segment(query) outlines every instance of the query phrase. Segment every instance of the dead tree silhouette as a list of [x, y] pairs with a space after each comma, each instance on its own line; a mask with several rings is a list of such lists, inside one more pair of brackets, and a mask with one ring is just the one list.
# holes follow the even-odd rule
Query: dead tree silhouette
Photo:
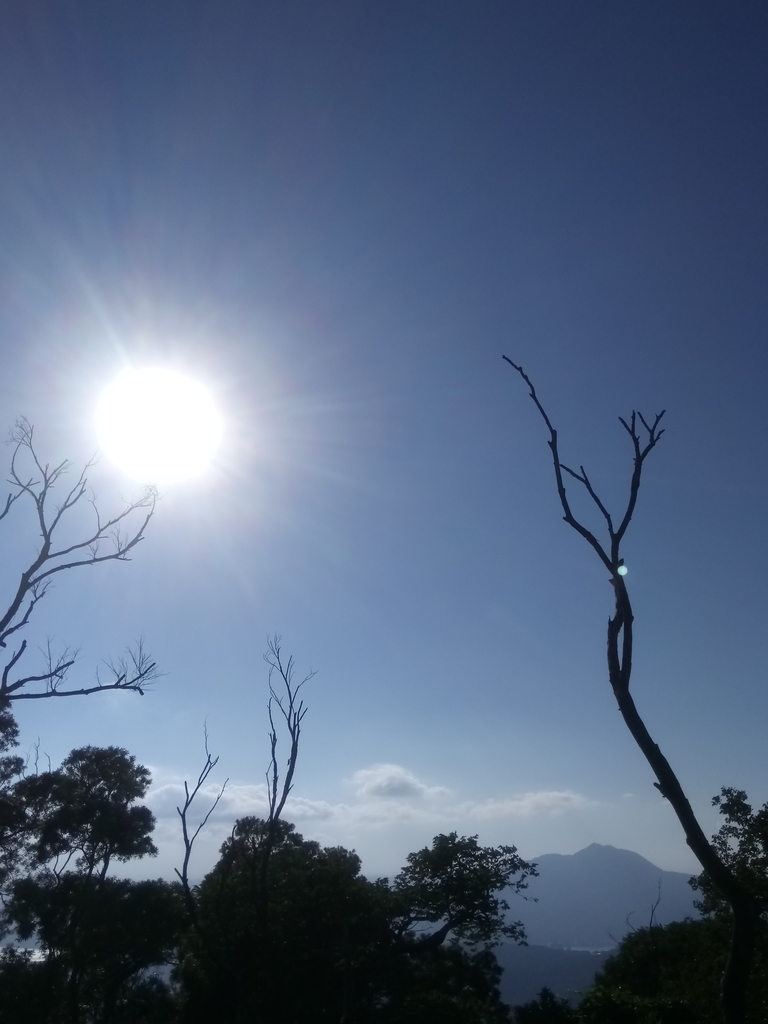
[[[664, 410], [648, 422], [640, 412], [633, 411], [628, 421], [620, 417], [620, 421], [630, 438], [634, 453], [634, 465], [626, 508], [618, 526], [595, 490], [583, 466], [577, 472], [563, 463], [560, 458], [557, 433], [528, 375], [506, 355], [502, 358], [520, 375], [547, 428], [558, 494], [565, 520], [592, 548], [607, 570], [614, 593], [615, 609], [607, 628], [607, 656], [609, 680], [621, 714], [632, 736], [656, 776], [655, 786], [672, 807], [682, 827], [687, 843], [699, 862], [731, 909], [732, 923], [730, 950], [721, 984], [721, 1007], [725, 1024], [745, 1024], [747, 1017], [746, 997], [761, 914], [766, 908], [726, 865], [704, 833], [674, 771], [647, 729], [630, 692], [633, 649], [633, 613], [622, 568], [624, 563], [620, 549], [636, 507], [644, 463], [665, 432], [660, 427]], [[573, 515], [565, 487], [565, 476], [571, 477], [583, 486], [605, 520], [609, 543], [605, 545]]]
[[[0, 521], [6, 518], [18, 503], [30, 502], [40, 541], [34, 556], [21, 574], [4, 611], [0, 611], [0, 649], [14, 644], [58, 574], [111, 561], [128, 561], [130, 554], [143, 539], [155, 509], [157, 494], [153, 488], [146, 488], [137, 500], [125, 502], [120, 509], [105, 519], [88, 487], [88, 473], [95, 463], [89, 460], [68, 486], [65, 481], [72, 464], [65, 460], [53, 466], [41, 460], [36, 449], [33, 426], [24, 418], [19, 419], [7, 439], [12, 448], [9, 479], [11, 489], [0, 512]], [[17, 669], [28, 647], [24, 639], [12, 649], [0, 676], [0, 707], [14, 701], [86, 695], [107, 690], [129, 690], [143, 694], [145, 688], [159, 673], [140, 642], [108, 665], [106, 678], [97, 671], [94, 684], [69, 689], [63, 685], [78, 655], [69, 648], [57, 651], [48, 642], [43, 650], [43, 666], [37, 671], [21, 675]], [[90, 506], [89, 521], [78, 521], [77, 511], [83, 512]]]

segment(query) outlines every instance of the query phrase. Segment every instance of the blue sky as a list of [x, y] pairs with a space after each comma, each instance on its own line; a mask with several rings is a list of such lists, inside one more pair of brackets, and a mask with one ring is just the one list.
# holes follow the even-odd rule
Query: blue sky
[[[727, 783], [765, 802], [767, 698], [762, 638], [766, 605], [766, 348], [768, 13], [761, 4], [560, 2], [238, 2], [24, 3], [0, 11], [0, 396], [7, 425], [21, 412], [35, 422], [42, 451], [82, 463], [97, 445], [92, 418], [100, 390], [125, 364], [175, 366], [208, 383], [225, 416], [225, 445], [205, 477], [169, 488], [134, 562], [63, 579], [41, 608], [32, 643], [51, 635], [80, 649], [79, 678], [141, 634], [166, 674], [151, 694], [26, 703], [17, 709], [26, 748], [37, 738], [54, 761], [83, 743], [123, 745], [153, 769], [162, 856], [141, 871], [170, 873], [179, 853], [174, 810], [181, 781], [200, 769], [204, 721], [230, 788], [196, 861], [204, 871], [236, 814], [259, 813], [267, 757], [265, 638], [275, 632], [313, 678], [291, 814], [304, 835], [357, 848], [369, 873], [391, 872], [437, 832], [455, 830], [535, 854], [574, 851], [594, 841], [635, 849], [666, 869], [694, 869], [679, 829], [621, 721], [607, 683], [603, 647], [612, 594], [602, 567], [560, 517], [542, 421], [501, 353], [523, 363], [557, 425], [565, 462], [582, 463], [614, 508], [624, 500], [632, 458], [617, 416], [667, 408], [667, 432], [651, 459], [625, 552], [636, 616], [634, 696], [711, 832], [710, 797]], [[32, 541], [22, 514], [1, 525], [7, 589]], [[104, 462], [93, 478], [105, 506], [132, 487]]]

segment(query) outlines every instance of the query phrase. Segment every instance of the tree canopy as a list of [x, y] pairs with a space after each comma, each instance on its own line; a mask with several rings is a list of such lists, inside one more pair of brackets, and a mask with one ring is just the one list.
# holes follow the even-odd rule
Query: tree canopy
[[[496, 895], [509, 885], [518, 892], [533, 869], [510, 847], [482, 848], [475, 837], [437, 836], [431, 847], [408, 856], [408, 864], [391, 885], [387, 879], [367, 880], [356, 853], [339, 847], [325, 848], [300, 836], [292, 825], [279, 821], [269, 863], [266, 901], [260, 886], [260, 869], [269, 833], [269, 822], [254, 818], [238, 820], [216, 866], [202, 882], [196, 894], [198, 928], [189, 932], [179, 970], [185, 1022], [203, 1021], [217, 1008], [226, 1007], [227, 1019], [295, 1022], [325, 1020], [472, 1020], [471, 1013], [492, 1012], [490, 1019], [505, 1019], [498, 993], [498, 969], [489, 949], [500, 936], [522, 939], [522, 926], [505, 924], [506, 901]], [[291, 981], [298, 974], [303, 980], [299, 989]], [[467, 942], [484, 948], [470, 952]]]
[[[0, 957], [0, 1008], [3, 1020], [32, 1019], [53, 1024], [124, 1020], [127, 1006], [152, 991], [154, 1003], [169, 1005], [169, 990], [155, 982], [147, 986], [146, 971], [170, 961], [178, 944], [185, 918], [180, 887], [162, 880], [138, 882], [108, 877], [110, 865], [157, 853], [151, 837], [155, 822], [148, 807], [135, 803], [147, 793], [151, 774], [122, 748], [85, 747], [73, 750], [58, 769], [20, 777], [7, 796], [14, 811], [14, 861], [9, 865], [1, 924], [14, 941]], [[16, 947], [19, 941], [29, 944], [27, 950]]]

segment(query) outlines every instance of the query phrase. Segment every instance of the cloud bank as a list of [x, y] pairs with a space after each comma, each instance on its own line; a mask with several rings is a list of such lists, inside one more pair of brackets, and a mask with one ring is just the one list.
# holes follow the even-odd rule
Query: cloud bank
[[[426, 784], [407, 768], [394, 764], [375, 764], [355, 772], [349, 781], [354, 791], [354, 799], [348, 802], [313, 800], [298, 796], [289, 797], [282, 817], [298, 824], [328, 823], [348, 828], [356, 826], [382, 827], [396, 823], [421, 822], [439, 827], [459, 828], [464, 823], [511, 819], [551, 817], [574, 813], [596, 806], [597, 802], [571, 790], [541, 790], [479, 800], [456, 800], [454, 793], [446, 787]], [[248, 815], [263, 817], [268, 813], [267, 789], [265, 784], [235, 784], [227, 786], [211, 818], [211, 823], [220, 825]], [[147, 802], [159, 820], [177, 817], [176, 809], [184, 800], [183, 782], [174, 780], [153, 788], [148, 795]], [[209, 784], [202, 788], [191, 813], [191, 820], [203, 817], [220, 792], [220, 786]]]

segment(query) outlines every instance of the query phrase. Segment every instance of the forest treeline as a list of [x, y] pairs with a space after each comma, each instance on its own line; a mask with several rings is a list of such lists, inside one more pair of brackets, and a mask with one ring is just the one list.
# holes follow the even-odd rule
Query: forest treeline
[[[697, 879], [704, 919], [639, 930], [626, 938], [576, 1009], [546, 990], [532, 1003], [513, 1009], [502, 1003], [494, 947], [501, 941], [524, 941], [524, 933], [505, 897], [522, 897], [536, 866], [524, 861], [513, 847], [482, 847], [474, 836], [438, 835], [428, 847], [413, 853], [395, 879], [366, 879], [356, 853], [304, 839], [289, 822], [246, 817], [236, 821], [215, 865], [197, 887], [163, 879], [135, 881], [119, 876], [118, 865], [155, 854], [153, 813], [142, 803], [150, 784], [150, 773], [124, 749], [89, 747], [73, 750], [59, 768], [33, 772], [16, 753], [17, 729], [9, 709], [0, 711], [0, 818], [3, 949], [0, 955], [0, 1020], [9, 1024], [194, 1024], [213, 1021], [294, 1024], [327, 1021], [342, 1024], [481, 1024], [576, 1021], [594, 1024], [719, 1021], [718, 981], [728, 949], [727, 908], [704, 876]], [[725, 821], [717, 840], [729, 849], [735, 867], [750, 886], [768, 886], [768, 806], [754, 813], [741, 792], [726, 789], [718, 799]], [[755, 1022], [768, 1020], [768, 944], [763, 926], [758, 966], [751, 981], [750, 1011]]]

